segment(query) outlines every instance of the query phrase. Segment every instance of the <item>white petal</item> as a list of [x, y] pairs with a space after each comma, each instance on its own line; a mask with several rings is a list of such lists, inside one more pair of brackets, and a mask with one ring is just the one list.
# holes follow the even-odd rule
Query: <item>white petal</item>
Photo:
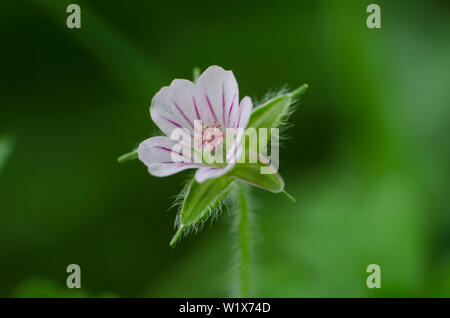
[[238, 114], [238, 108], [239, 94], [238, 85], [232, 71], [227, 71], [218, 66], [211, 66], [198, 78], [195, 90], [195, 96], [204, 117], [205, 124], [210, 126], [214, 121], [219, 122], [222, 128], [231, 127], [230, 123], [234, 123], [236, 121]]
[[216, 178], [221, 176], [228, 172], [234, 167], [235, 163], [230, 163], [224, 168], [217, 168], [204, 166], [198, 169], [195, 174], [195, 178], [198, 183], [201, 183], [209, 179]]
[[174, 79], [170, 86], [163, 87], [153, 98], [150, 109], [152, 119], [163, 132], [169, 137], [174, 129], [183, 127], [189, 129], [189, 131], [193, 132], [194, 119], [197, 119], [195, 106], [193, 100], [193, 95], [194, 85], [191, 81], [179, 79]]
[[140, 160], [148, 167], [148, 171], [153, 175], [158, 177], [162, 177], [174, 174], [186, 169], [195, 168], [199, 168], [198, 164], [191, 163], [189, 156], [186, 156], [186, 163], [178, 162], [174, 162], [172, 158], [173, 151], [172, 149], [177, 142], [173, 141], [169, 137], [161, 136], [157, 137], [153, 137], [146, 140], [141, 143], [138, 148], [138, 155]]
[[245, 128], [247, 125], [251, 115], [252, 111], [253, 105], [250, 97], [246, 96], [242, 100], [239, 106], [239, 116], [238, 120], [237, 127], [240, 127]]
[[239, 106], [239, 116], [236, 125], [238, 126], [235, 128], [235, 138], [233, 144], [227, 152], [227, 162], [232, 162], [230, 163], [236, 162], [241, 155], [243, 150], [241, 144], [241, 142], [245, 132], [245, 129], [247, 125], [252, 112], [253, 105], [252, 104], [251, 98], [247, 96], [248, 97], [244, 97]]

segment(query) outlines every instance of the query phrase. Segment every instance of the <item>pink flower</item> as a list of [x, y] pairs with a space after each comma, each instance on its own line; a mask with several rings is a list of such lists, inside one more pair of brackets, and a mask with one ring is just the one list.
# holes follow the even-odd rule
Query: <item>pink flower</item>
[[227, 128], [240, 128], [245, 129], [249, 120], [253, 107], [251, 98], [247, 96], [239, 103], [239, 96], [238, 85], [232, 71], [227, 71], [218, 66], [210, 66], [198, 79], [196, 83], [182, 79], [176, 79], [168, 86], [162, 88], [153, 98], [150, 109], [151, 118], [166, 136], [160, 136], [149, 138], [140, 144], [138, 150], [139, 159], [147, 166], [150, 174], [159, 177], [171, 175], [187, 169], [196, 168], [195, 179], [200, 183], [208, 179], [220, 177], [231, 170], [234, 166], [236, 160], [230, 160], [232, 153], [236, 153], [236, 148], [240, 150], [241, 135], [235, 138], [234, 145], [226, 154], [226, 165], [209, 165], [203, 161], [198, 162], [192, 159], [191, 155], [182, 153], [187, 157], [185, 161], [173, 161], [174, 148], [178, 141], [170, 138], [175, 129], [182, 129], [192, 136], [197, 136], [194, 127], [201, 120], [201, 141], [192, 147], [198, 150], [213, 151], [222, 147]]

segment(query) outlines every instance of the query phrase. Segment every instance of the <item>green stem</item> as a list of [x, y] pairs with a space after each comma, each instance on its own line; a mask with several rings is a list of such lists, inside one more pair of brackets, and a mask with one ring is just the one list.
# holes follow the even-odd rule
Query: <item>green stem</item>
[[250, 212], [245, 189], [241, 186], [238, 191], [237, 195], [238, 203], [239, 214], [237, 216], [239, 223], [238, 222], [239, 232], [239, 262], [238, 266], [239, 270], [239, 297], [249, 297], [250, 279], [250, 227], [249, 216]]

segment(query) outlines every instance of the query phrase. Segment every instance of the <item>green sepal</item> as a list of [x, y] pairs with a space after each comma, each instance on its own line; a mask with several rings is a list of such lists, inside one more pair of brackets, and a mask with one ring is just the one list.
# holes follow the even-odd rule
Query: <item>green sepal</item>
[[170, 246], [173, 246], [179, 239], [185, 230], [200, 223], [206, 219], [214, 210], [220, 206], [232, 187], [234, 180], [230, 176], [226, 175], [221, 177], [207, 180], [202, 183], [198, 183], [194, 179], [188, 184], [181, 207], [180, 213], [178, 217], [178, 222], [179, 222], [177, 231], [170, 242]]
[[[298, 97], [304, 93], [309, 86], [305, 84], [295, 90], [285, 94], [277, 96], [256, 107], [255, 108], [252, 113], [247, 127], [251, 127], [256, 129], [257, 132], [259, 128], [264, 128], [268, 129], [268, 137], [265, 144], [267, 144], [270, 139], [271, 133], [271, 128], [278, 128], [289, 113], [291, 105], [298, 99]], [[260, 149], [266, 145], [261, 144], [262, 140], [258, 140]], [[249, 151], [258, 151], [255, 149], [248, 149]]]
[[305, 84], [297, 89], [285, 94], [277, 96], [267, 101], [263, 104], [259, 106], [255, 107], [251, 115], [249, 122], [247, 126], [252, 127], [256, 129], [263, 128], [274, 128], [278, 127], [283, 120], [285, 116], [289, 113], [289, 107], [299, 96], [305, 92], [309, 85]]
[[122, 155], [118, 158], [118, 162], [121, 163], [127, 161], [133, 160], [138, 158], [138, 149], [136, 149], [132, 151]]
[[[283, 191], [285, 184], [282, 178], [269, 163], [264, 163], [258, 158], [257, 162], [255, 163], [236, 164], [235, 168], [229, 174], [234, 178], [245, 182], [253, 186], [258, 187], [271, 192], [278, 193]], [[261, 168], [270, 171], [274, 172], [270, 174], [263, 174]]]
[[263, 128], [274, 128], [278, 127], [282, 120], [284, 116], [288, 113], [289, 107], [291, 103], [291, 97], [286, 94], [274, 98], [255, 108], [252, 113], [247, 127], [251, 127], [256, 129]]

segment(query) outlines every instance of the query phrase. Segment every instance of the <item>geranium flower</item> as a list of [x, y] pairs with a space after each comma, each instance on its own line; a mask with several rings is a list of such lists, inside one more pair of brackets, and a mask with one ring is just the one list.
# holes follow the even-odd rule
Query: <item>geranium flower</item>
[[[193, 82], [177, 78], [168, 86], [162, 88], [153, 98], [150, 108], [151, 118], [165, 135], [150, 138], [142, 142], [137, 149], [121, 156], [118, 162], [139, 158], [148, 168], [150, 174], [160, 177], [168, 176], [187, 169], [197, 169], [195, 176], [187, 184], [178, 197], [179, 210], [175, 223], [177, 229], [169, 244], [173, 247], [184, 234], [196, 229], [219, 209], [228, 198], [233, 202], [233, 209], [237, 210], [236, 217], [239, 234], [239, 297], [249, 296], [250, 230], [250, 204], [247, 193], [249, 185], [275, 193], [283, 193], [295, 203], [295, 199], [284, 190], [285, 184], [278, 172], [278, 128], [287, 118], [298, 98], [307, 88], [306, 84], [291, 92], [283, 91], [253, 109], [252, 100], [245, 96], [239, 103], [239, 88], [233, 73], [218, 66], [211, 66]], [[257, 130], [258, 138], [244, 146], [243, 137], [252, 133], [254, 137]], [[270, 160], [267, 156], [267, 145], [270, 139]]]
[[[152, 137], [142, 142], [138, 148], [139, 159], [147, 166], [150, 174], [159, 177], [171, 175], [187, 169], [198, 169], [195, 174], [195, 179], [199, 184], [208, 179], [220, 177], [230, 171], [236, 163], [236, 158], [242, 152], [240, 143], [242, 134], [237, 133], [232, 145], [225, 148], [226, 133], [230, 128], [242, 131], [246, 128], [253, 108], [251, 98], [246, 96], [239, 103], [239, 91], [237, 82], [232, 71], [227, 71], [218, 66], [211, 66], [202, 73], [195, 83], [184, 79], [176, 79], [168, 86], [162, 88], [153, 98], [150, 108], [151, 118], [166, 136]], [[170, 138], [175, 130], [182, 130], [192, 137], [192, 144], [193, 152], [204, 152], [209, 153], [225, 149], [226, 155], [224, 164], [208, 164], [203, 160], [195, 161], [192, 153], [178, 154], [186, 160], [174, 160], [174, 150], [178, 141]], [[200, 141], [196, 142], [195, 136], [199, 136], [196, 129], [200, 129]], [[202, 123], [197, 128], [196, 123]]]
[[[253, 109], [252, 100], [245, 96], [239, 103], [239, 88], [233, 73], [218, 66], [211, 66], [193, 82], [182, 79], [176, 79], [168, 86], [162, 88], [153, 98], [150, 107], [151, 118], [165, 135], [149, 138], [142, 142], [137, 149], [120, 157], [119, 162], [139, 158], [147, 167], [150, 174], [159, 177], [165, 177], [187, 169], [197, 169], [193, 178], [179, 195], [180, 209], [176, 219], [177, 230], [169, 244], [173, 247], [183, 234], [195, 229], [218, 209], [229, 196], [240, 202], [239, 206], [246, 211], [244, 183], [275, 193], [283, 193], [294, 202], [295, 200], [285, 190], [285, 184], [278, 172], [278, 128], [287, 118], [298, 98], [307, 88], [306, 84], [293, 91], [282, 91]], [[252, 130], [258, 137], [244, 147], [243, 136], [251, 135]], [[270, 139], [270, 160], [267, 156], [267, 146]], [[180, 141], [179, 136], [187, 137]], [[241, 211], [243, 215], [249, 212]]]

